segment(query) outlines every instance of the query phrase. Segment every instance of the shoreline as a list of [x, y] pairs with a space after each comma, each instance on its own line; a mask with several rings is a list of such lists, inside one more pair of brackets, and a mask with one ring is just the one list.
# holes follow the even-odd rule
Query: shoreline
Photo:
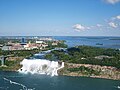
[[[75, 64], [67, 63], [67, 65], [72, 65], [76, 67], [83, 66], [87, 67], [91, 67], [91, 65], [93, 70], [93, 67], [96, 71], [97, 70], [101, 68], [105, 69], [105, 70], [100, 72], [100, 75], [96, 75], [92, 74], [93, 75], [84, 74], [79, 71], [75, 72], [71, 72], [67, 70], [72, 67], [68, 66], [64, 65], [66, 66], [58, 71], [58, 75], [68, 76], [77, 77], [83, 77], [98, 78], [103, 79], [116, 80], [120, 80], [120, 70], [118, 70], [114, 67], [108, 66], [92, 65], [88, 64]], [[110, 70], [110, 72], [106, 72], [109, 70]], [[98, 69], [95, 68], [96, 66], [97, 68]]]
[[[71, 72], [66, 73], [66, 71], [62, 71], [67, 69], [68, 68], [65, 67], [59, 70], [58, 71], [58, 76], [64, 76], [77, 77], [82, 77], [95, 78], [102, 79], [115, 80], [120, 80], [120, 70], [119, 73], [119, 77], [117, 78], [115, 78], [115, 76], [113, 77], [108, 76], [110, 77], [106, 76], [106, 77], [103, 75], [99, 76], [98, 74], [98, 76], [92, 75], [94, 76], [90, 75], [84, 75], [78, 72], [71, 73]], [[5, 72], [3, 71], [8, 72], [18, 72], [19, 74], [18, 70], [13, 70], [7, 69], [5, 70], [0, 70], [0, 72], [2, 71]], [[83, 64], [86, 65], [88, 64]], [[65, 69], [65, 68], [66, 68], [66, 69]]]
[[111, 80], [120, 81], [120, 79], [115, 79], [107, 78], [97, 77], [93, 77], [89, 76], [91, 77], [87, 76], [76, 76], [64, 75], [60, 75], [62, 76], [75, 77], [83, 77], [87, 78], [100, 79]]
[[[86, 76], [83, 75], [79, 76], [67, 75], [59, 75], [58, 73], [58, 76], [62, 76], [73, 77], [80, 77], [87, 78], [100, 79], [111, 80], [120, 81], [120, 79], [116, 79], [108, 78], [98, 77]], [[0, 72], [15, 72], [20, 73], [16, 70], [10, 71], [11, 70], [0, 70]], [[42, 75], [43, 75], [43, 74], [42, 73]]]

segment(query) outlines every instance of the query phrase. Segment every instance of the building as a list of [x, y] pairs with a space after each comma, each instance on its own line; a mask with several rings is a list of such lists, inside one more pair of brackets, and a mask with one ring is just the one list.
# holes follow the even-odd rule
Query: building
[[26, 45], [26, 41], [24, 37], [23, 39], [22, 37], [20, 45], [21, 44], [22, 45]]
[[0, 48], [4, 47], [2, 46], [4, 45], [0, 44]]
[[11, 46], [4, 46], [0, 49], [5, 50], [10, 50]]
[[53, 41], [52, 44], [53, 46], [58, 45], [59, 42], [57, 41]]
[[37, 40], [36, 43], [38, 44], [42, 44], [44, 42], [40, 40]]

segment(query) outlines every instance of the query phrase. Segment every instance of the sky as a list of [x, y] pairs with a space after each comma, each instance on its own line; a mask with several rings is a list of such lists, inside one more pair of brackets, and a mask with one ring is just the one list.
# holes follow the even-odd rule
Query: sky
[[120, 0], [0, 0], [0, 36], [120, 36]]

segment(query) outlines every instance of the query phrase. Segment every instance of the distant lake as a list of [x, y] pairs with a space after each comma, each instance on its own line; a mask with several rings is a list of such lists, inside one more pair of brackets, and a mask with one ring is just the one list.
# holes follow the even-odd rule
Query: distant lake
[[85, 37], [77, 36], [54, 36], [56, 37], [52, 37], [59, 40], [65, 40], [67, 45], [70, 47], [72, 47], [78, 45], [83, 45], [94, 46], [98, 47], [111, 48], [115, 48], [120, 49], [120, 37], [89, 37], [85, 36], [87, 37], [83, 36]]

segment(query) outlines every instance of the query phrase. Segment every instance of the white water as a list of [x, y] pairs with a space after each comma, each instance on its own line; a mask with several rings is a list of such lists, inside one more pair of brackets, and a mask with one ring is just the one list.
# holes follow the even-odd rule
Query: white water
[[120, 89], [120, 86], [117, 86], [118, 89]]
[[18, 85], [22, 87], [23, 88], [19, 90], [35, 90], [35, 88], [32, 89], [30, 88], [31, 89], [27, 88], [28, 87], [20, 83], [15, 82], [6, 78], [3, 78], [4, 80], [10, 82], [10, 84], [13, 84]]
[[59, 62], [55, 61], [51, 61], [44, 59], [25, 59], [20, 63], [22, 66], [22, 68], [18, 70], [19, 72], [24, 73], [29, 73], [36, 74], [34, 73], [41, 74], [45, 74], [53, 76], [57, 75], [56, 76], [58, 75], [57, 71], [62, 68], [64, 67], [64, 62], [62, 62], [60, 66]]

